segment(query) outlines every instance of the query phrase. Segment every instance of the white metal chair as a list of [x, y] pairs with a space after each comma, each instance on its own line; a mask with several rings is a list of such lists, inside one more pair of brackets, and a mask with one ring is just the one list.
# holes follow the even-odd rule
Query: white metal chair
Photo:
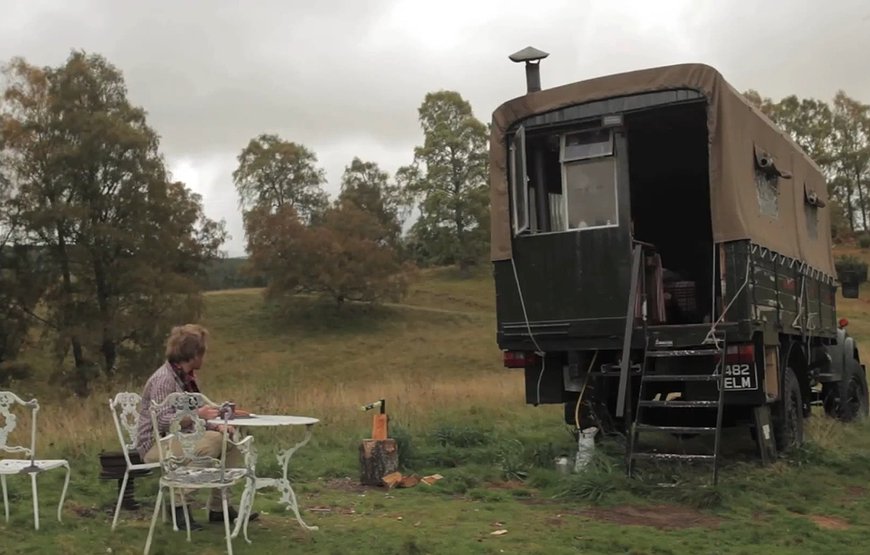
[[[115, 510], [111, 530], [115, 530], [130, 475], [134, 471], [160, 469], [160, 461], [151, 463], [139, 462], [134, 463], [131, 458], [130, 453], [134, 451], [137, 439], [138, 415], [142, 396], [134, 392], [118, 392], [113, 399], [109, 399], [109, 404], [122, 452], [126, 463], [126, 467]], [[163, 508], [163, 520], [166, 521], [165, 504]], [[173, 511], [173, 523], [177, 531], [177, 525]]]
[[[207, 423], [196, 413], [200, 407], [207, 406], [221, 409], [225, 426], [228, 412], [225, 405], [217, 405], [202, 394], [173, 392], [161, 403], [152, 403], [150, 410], [162, 473], [158, 495], [145, 548], [145, 555], [149, 553], [158, 511], [165, 488], [177, 488], [184, 492], [188, 490], [221, 488], [227, 550], [232, 555], [232, 539], [238, 532], [239, 525], [243, 525], [245, 542], [251, 543], [247, 535], [247, 524], [255, 493], [255, 472], [256, 456], [252, 448], [254, 436], [249, 436], [238, 442], [229, 439], [226, 427], [221, 435], [221, 456], [217, 458], [197, 454], [199, 442], [205, 437]], [[231, 534], [228, 507], [228, 488], [244, 481], [246, 485], [241, 499], [235, 532]], [[226, 468], [226, 455], [228, 444], [236, 446], [244, 457], [244, 468]], [[168, 435], [160, 438], [157, 415], [167, 408], [172, 411]], [[190, 522], [186, 499], [182, 496], [187, 537], [187, 542], [191, 541]], [[176, 455], [172, 449], [174, 441], [178, 444], [180, 454]]]
[[[2, 482], [2, 489], [6, 521], [9, 522], [9, 508], [6, 476], [29, 474], [31, 478], [33, 499], [34, 519], [34, 529], [39, 530], [39, 506], [38, 501], [37, 478], [38, 473], [59, 468], [66, 468], [66, 475], [57, 513], [58, 522], [62, 522], [62, 508], [68, 488], [70, 477], [70, 468], [67, 460], [60, 459], [46, 460], [36, 459], [36, 422], [39, 405], [36, 399], [25, 402], [14, 393], [7, 391], [0, 391], [0, 415], [4, 420], [3, 425], [0, 429], [0, 451], [8, 453], [21, 454], [27, 458], [5, 459], [0, 460], [0, 482]], [[31, 441], [29, 447], [8, 445], [8, 437], [15, 429], [17, 425], [17, 418], [12, 410], [17, 404], [31, 409]]]

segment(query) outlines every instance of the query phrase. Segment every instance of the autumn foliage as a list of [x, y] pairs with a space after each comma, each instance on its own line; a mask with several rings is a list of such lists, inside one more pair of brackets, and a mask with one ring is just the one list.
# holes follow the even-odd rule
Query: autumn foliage
[[148, 126], [144, 109], [130, 104], [122, 73], [100, 56], [74, 51], [60, 67], [35, 67], [18, 58], [5, 67], [5, 87], [0, 98], [0, 250], [0, 276], [6, 313], [2, 330], [4, 349], [12, 357], [29, 328], [38, 322], [45, 349], [54, 355], [55, 378], [83, 396], [97, 377], [150, 371], [161, 357], [161, 345], [170, 326], [197, 318], [201, 309], [200, 278], [205, 265], [216, 257], [226, 235], [222, 224], [205, 217], [200, 196], [170, 178], [159, 149], [158, 134]]
[[350, 202], [343, 202], [326, 209], [316, 223], [304, 224], [294, 208], [287, 205], [273, 211], [261, 206], [246, 213], [245, 224], [251, 265], [267, 278], [267, 298], [287, 301], [288, 296], [301, 293], [318, 294], [333, 299], [339, 306], [348, 301], [373, 302], [387, 300], [399, 301], [406, 291], [410, 274], [409, 266], [401, 262], [395, 249], [385, 239], [389, 234], [375, 216]]

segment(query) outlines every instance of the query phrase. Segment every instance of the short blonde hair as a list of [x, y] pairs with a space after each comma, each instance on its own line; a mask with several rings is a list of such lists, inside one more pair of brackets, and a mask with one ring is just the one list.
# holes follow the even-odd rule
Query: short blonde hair
[[197, 324], [185, 324], [185, 325], [173, 327], [167, 340], [166, 345], [166, 359], [171, 363], [177, 363], [186, 362], [192, 360], [198, 356], [204, 355], [206, 351], [208, 332], [205, 328]]

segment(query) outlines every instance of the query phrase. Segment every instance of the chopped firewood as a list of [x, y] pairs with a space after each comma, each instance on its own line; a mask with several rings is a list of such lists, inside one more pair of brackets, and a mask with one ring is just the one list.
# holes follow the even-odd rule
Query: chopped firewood
[[382, 477], [382, 482], [390, 489], [394, 487], [401, 482], [403, 477], [400, 472], [396, 471], [386, 475]]
[[416, 475], [407, 476], [403, 477], [397, 485], [397, 487], [402, 488], [408, 488], [416, 486], [420, 482], [420, 478]]
[[432, 485], [433, 484], [439, 480], [443, 479], [443, 476], [439, 474], [432, 474], [434, 475], [427, 476], [422, 478], [421, 481], [424, 483], [428, 485]]

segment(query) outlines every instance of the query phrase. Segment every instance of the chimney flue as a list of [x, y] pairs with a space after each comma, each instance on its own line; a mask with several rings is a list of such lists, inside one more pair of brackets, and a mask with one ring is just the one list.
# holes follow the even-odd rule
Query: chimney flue
[[529, 46], [509, 56], [510, 60], [517, 63], [521, 62], [525, 62], [527, 89], [528, 93], [539, 91], [541, 90], [541, 86], [539, 66], [539, 61], [547, 57], [549, 53], [541, 51]]

